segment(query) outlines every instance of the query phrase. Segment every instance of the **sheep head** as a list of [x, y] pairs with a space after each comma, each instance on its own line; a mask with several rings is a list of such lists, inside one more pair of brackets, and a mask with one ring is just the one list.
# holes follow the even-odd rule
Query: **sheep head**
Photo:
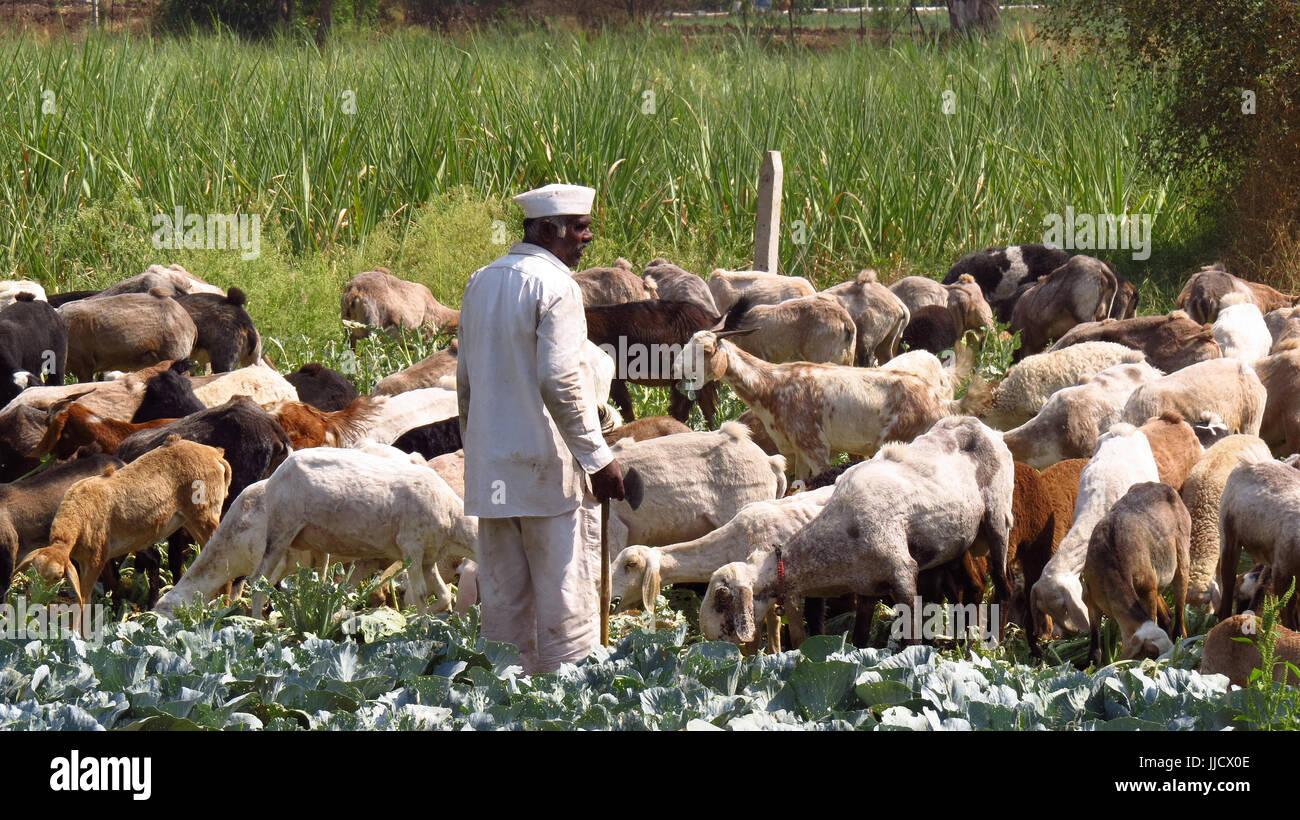
[[729, 331], [713, 330], [699, 331], [692, 336], [674, 363], [674, 378], [679, 381], [679, 388], [684, 392], [691, 392], [700, 390], [710, 382], [719, 381], [725, 376], [728, 368], [728, 346], [720, 344], [724, 337], [742, 335], [754, 332], [757, 328], [750, 328], [745, 330]]
[[1053, 624], [1070, 633], [1081, 633], [1089, 628], [1089, 619], [1087, 611], [1082, 602], [1082, 585], [1079, 577], [1068, 574], [1061, 576], [1044, 574], [1031, 589], [1031, 604], [1035, 612], [1050, 619], [1044, 623]]
[[1172, 648], [1172, 642], [1166, 633], [1153, 621], [1148, 620], [1130, 635], [1124, 637], [1122, 644], [1123, 659], [1131, 659], [1145, 656], [1152, 657], [1157, 657]]
[[733, 562], [722, 567], [713, 573], [700, 609], [699, 621], [702, 633], [710, 640], [722, 640], [738, 644], [749, 643], [754, 640], [756, 619], [753, 589], [753, 571], [745, 562]]
[[611, 589], [622, 590], [617, 611], [622, 612], [632, 608], [639, 600], [646, 611], [653, 614], [656, 597], [660, 588], [660, 566], [658, 550], [646, 546], [634, 545], [626, 548], [617, 556], [611, 569]]

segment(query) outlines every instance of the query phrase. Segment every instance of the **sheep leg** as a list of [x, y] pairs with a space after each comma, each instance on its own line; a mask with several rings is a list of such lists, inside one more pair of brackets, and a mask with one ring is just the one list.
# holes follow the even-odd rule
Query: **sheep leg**
[[790, 649], [797, 649], [808, 636], [804, 626], [803, 599], [797, 596], [789, 596], [783, 603], [787, 617], [787, 622], [790, 634]]
[[[399, 545], [403, 557], [410, 560], [408, 571], [406, 597], [408, 606], [413, 606], [420, 615], [428, 613], [428, 599], [429, 591], [425, 581], [424, 556], [423, 544], [418, 541], [410, 541]], [[443, 591], [449, 600], [450, 594], [444, 584]], [[433, 571], [440, 584], [441, 580], [436, 574], [436, 563]]]
[[1089, 660], [1094, 668], [1100, 668], [1102, 664], [1102, 656], [1100, 632], [1101, 611], [1090, 599], [1088, 603], [1090, 631], [1090, 641]]
[[1185, 563], [1178, 562], [1173, 579], [1174, 624], [1173, 625], [1174, 631], [1170, 634], [1171, 640], [1175, 641], [1186, 636], [1185, 611], [1188, 582]]
[[781, 627], [780, 618], [777, 614], [775, 608], [771, 608], [765, 618], [765, 624], [769, 649], [772, 654], [778, 654], [782, 651], [780, 631]]
[[996, 599], [1003, 606], [1007, 606], [1012, 596], [1006, 573], [1006, 559], [1008, 547], [1009, 527], [1006, 522], [990, 522], [987, 517], [981, 525], [982, 535], [988, 547], [987, 559]]
[[1236, 587], [1236, 568], [1240, 558], [1241, 545], [1230, 516], [1224, 516], [1220, 523], [1221, 535], [1220, 559], [1219, 563], [1221, 590], [1221, 598], [1216, 617], [1221, 621], [1231, 616], [1235, 605]]
[[610, 398], [618, 408], [625, 422], [634, 420], [633, 407], [626, 380], [615, 378], [611, 383]]
[[137, 570], [145, 573], [149, 583], [149, 591], [146, 609], [153, 609], [159, 597], [162, 584], [160, 571], [161, 565], [161, 555], [156, 545], [152, 545], [145, 549], [135, 553], [134, 564]]
[[809, 633], [815, 635], [824, 634], [826, 629], [826, 602], [824, 598], [810, 597], [804, 600], [804, 609]]
[[717, 394], [718, 386], [716, 382], [710, 382], [697, 393], [697, 401], [707, 425], [709, 429], [716, 429], [717, 423]]
[[854, 627], [852, 640], [855, 647], [862, 648], [869, 646], [871, 628], [877, 603], [881, 599], [872, 596], [858, 595], [856, 605]]
[[190, 534], [183, 528], [173, 533], [168, 539], [168, 562], [174, 584], [181, 579], [184, 569], [184, 561], [190, 551]]

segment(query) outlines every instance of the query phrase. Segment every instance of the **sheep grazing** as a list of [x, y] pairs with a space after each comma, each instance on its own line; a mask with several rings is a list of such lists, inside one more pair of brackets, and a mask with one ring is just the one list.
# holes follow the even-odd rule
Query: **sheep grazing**
[[1219, 311], [1212, 328], [1215, 339], [1219, 346], [1223, 357], [1237, 359], [1246, 364], [1252, 364], [1259, 359], [1269, 355], [1273, 340], [1259, 308], [1251, 302], [1247, 295], [1240, 293], [1230, 293], [1221, 300]]
[[889, 596], [897, 603], [911, 603], [916, 595], [918, 572], [962, 557], [966, 552], [987, 557], [997, 599], [1005, 601], [1009, 593], [1005, 576], [1005, 560], [1012, 515], [1014, 471], [1011, 455], [992, 432], [971, 417], [941, 419], [932, 429], [909, 444], [888, 444], [878, 457], [854, 466], [839, 478], [823, 511], [778, 550], [753, 552], [745, 561], [726, 564], [712, 574], [700, 611], [700, 628], [708, 639], [742, 643], [754, 640], [755, 627], [775, 603], [781, 603], [790, 619], [792, 643], [797, 647], [802, 639], [802, 599], [807, 596], [827, 597], [851, 593], [870, 599]]
[[269, 407], [268, 411], [288, 436], [293, 450], [298, 450], [321, 446], [338, 447], [354, 447], [367, 438], [379, 412], [380, 403], [369, 397], [361, 397], [342, 410], [331, 412], [321, 411], [303, 402], [283, 401]]
[[781, 499], [751, 502], [740, 509], [735, 516], [718, 528], [697, 538], [660, 547], [633, 545], [622, 550], [611, 564], [611, 587], [620, 598], [618, 612], [639, 606], [653, 614], [655, 598], [662, 586], [678, 583], [707, 582], [714, 571], [725, 564], [744, 560], [754, 551], [770, 551], [773, 545], [785, 543], [822, 511], [834, 488], [829, 486]]
[[1054, 626], [1074, 634], [1089, 628], [1090, 621], [1084, 602], [1080, 577], [1086, 561], [1089, 543], [1093, 530], [1106, 513], [1134, 484], [1159, 481], [1158, 471], [1148, 439], [1134, 425], [1116, 424], [1100, 439], [1095, 453], [1081, 472], [1072, 524], [1039, 580], [1031, 589], [1031, 606], [1042, 624], [1043, 634], [1051, 634]]
[[89, 447], [77, 451], [75, 458], [52, 466], [20, 481], [0, 486], [0, 601], [6, 596], [16, 564], [32, 550], [49, 543], [50, 527], [56, 512], [68, 489], [81, 479], [100, 475], [109, 467], [120, 468], [125, 464], [115, 457], [97, 452]]
[[990, 307], [995, 311], [999, 321], [1009, 322], [1018, 295], [1024, 286], [1038, 280], [1067, 263], [1070, 255], [1062, 250], [1041, 244], [1026, 244], [999, 248], [990, 248], [964, 256], [953, 265], [942, 281], [944, 285], [957, 284], [962, 275], [969, 275], [977, 283]]
[[1223, 593], [1217, 578], [1220, 551], [1219, 520], [1221, 498], [1229, 475], [1239, 464], [1266, 461], [1271, 458], [1267, 445], [1255, 436], [1233, 435], [1214, 443], [1191, 470], [1181, 492], [1184, 503], [1190, 513], [1192, 522], [1189, 572], [1188, 603], [1206, 609], [1217, 609]]
[[720, 316], [722, 312], [715, 303], [708, 286], [702, 278], [683, 269], [661, 257], [657, 257], [649, 262], [641, 275], [648, 288], [654, 288], [657, 292], [657, 298], [666, 301], [683, 301], [693, 303], [711, 315]]
[[652, 279], [648, 283], [632, 272], [632, 264], [625, 259], [619, 258], [613, 267], [589, 268], [573, 274], [573, 278], [578, 284], [581, 291], [584, 306], [591, 307], [624, 303], [658, 298], [657, 287]]
[[[1300, 470], [1288, 463], [1270, 461], [1243, 462], [1229, 474], [1221, 497], [1219, 575], [1223, 593], [1216, 614], [1221, 621], [1231, 615], [1235, 596], [1236, 571], [1241, 550], [1245, 549], [1255, 561], [1268, 565], [1272, 578], [1272, 592], [1279, 595], [1287, 589], [1300, 571]], [[1300, 606], [1294, 595], [1281, 615], [1281, 622], [1292, 629], [1300, 628], [1297, 616]]]
[[161, 289], [156, 288], [146, 293], [128, 293], [112, 296], [103, 296], [66, 304], [57, 310], [67, 328], [67, 368], [81, 382], [90, 382], [96, 373], [112, 369], [133, 370], [160, 362], [188, 358], [198, 335], [196, 326], [184, 308]]
[[1170, 411], [1149, 420], [1138, 429], [1148, 438], [1156, 462], [1160, 481], [1178, 491], [1182, 489], [1192, 469], [1204, 454], [1204, 450], [1194, 430], [1177, 411]]
[[[1080, 458], [1053, 466], [1046, 475], [1021, 462], [1014, 462], [1013, 523], [1009, 534], [1007, 558], [1007, 578], [1011, 590], [1009, 610], [1004, 613], [1003, 625], [1008, 619], [1023, 626], [1031, 654], [1038, 656], [1037, 632], [1029, 598], [1029, 591], [1038, 579], [1070, 525], [1080, 472], [1086, 462]], [[1018, 567], [1020, 578], [1015, 578]]]
[[374, 329], [379, 329], [391, 335], [401, 328], [426, 328], [436, 332], [457, 327], [459, 322], [459, 311], [447, 307], [438, 302], [425, 285], [400, 279], [382, 267], [355, 275], [345, 287], [341, 299], [342, 318], [349, 328], [352, 342], [365, 337]]
[[300, 401], [324, 412], [336, 412], [346, 408], [359, 397], [357, 389], [345, 375], [316, 362], [312, 362], [302, 366], [295, 371], [286, 375], [285, 380], [296, 389]]
[[648, 439], [681, 433], [691, 432], [690, 428], [681, 422], [667, 416], [658, 416], [638, 419], [619, 426], [604, 436], [607, 443], [611, 445], [625, 438], [631, 438], [636, 441], [643, 441]]
[[771, 364], [746, 353], [714, 331], [703, 331], [693, 336], [680, 357], [685, 386], [697, 390], [710, 382], [725, 381], [754, 412], [789, 463], [793, 478], [808, 478], [828, 468], [833, 453], [840, 452], [869, 457], [886, 441], [914, 439], [945, 415], [962, 411], [971, 395], [959, 402], [942, 402], [936, 394], [938, 388], [910, 373], [879, 368], [856, 368], [837, 365], [804, 363]]
[[1166, 316], [1145, 316], [1122, 320], [1110, 319], [1077, 325], [1056, 341], [1051, 350], [1058, 351], [1083, 342], [1107, 341], [1121, 344], [1143, 352], [1148, 363], [1166, 373], [1170, 373], [1200, 362], [1221, 357], [1221, 353], [1211, 330], [1193, 321], [1183, 311], [1176, 311]]
[[922, 350], [937, 354], [954, 345], [959, 337], [959, 330], [949, 310], [944, 307], [927, 306], [920, 308], [911, 314], [909, 322], [902, 334], [901, 343], [909, 350]]
[[163, 445], [120, 469], [108, 467], [99, 476], [83, 479], [68, 489], [51, 523], [49, 545], [32, 551], [17, 568], [18, 573], [33, 565], [47, 583], [66, 578], [73, 587], [79, 605], [88, 604], [95, 583], [109, 559], [121, 557], [146, 548], [184, 526], [204, 545], [218, 525], [232, 471], [221, 450], [171, 436]]
[[372, 395], [394, 395], [405, 391], [429, 387], [439, 387], [452, 390], [456, 389], [456, 380], [458, 345], [458, 340], [453, 339], [448, 347], [425, 358], [405, 369], [381, 379], [372, 391]]
[[188, 312], [198, 331], [192, 355], [201, 364], [210, 363], [214, 373], [228, 372], [242, 366], [248, 366], [260, 360], [262, 353], [262, 339], [245, 308], [247, 297], [240, 288], [231, 288], [228, 295], [198, 293], [175, 296], [176, 301]]
[[1129, 398], [1121, 415], [1121, 420], [1131, 424], [1142, 424], [1148, 419], [1170, 411], [1177, 411], [1185, 418], [1201, 420], [1211, 413], [1232, 433], [1259, 434], [1267, 397], [1264, 385], [1251, 367], [1234, 359], [1217, 359], [1195, 364], [1138, 387]]
[[[720, 327], [720, 317], [709, 313], [693, 303], [657, 300], [591, 308], [585, 310], [588, 339], [618, 361], [618, 378], [613, 383], [609, 395], [626, 421], [636, 417], [625, 382], [656, 386], [672, 386], [678, 352], [697, 331]], [[699, 403], [706, 422], [711, 426], [717, 416], [716, 386], [700, 390]], [[687, 421], [693, 400], [673, 389], [670, 398], [670, 415], [680, 421]]]
[[17, 301], [20, 294], [30, 294], [33, 301], [48, 302], [47, 294], [39, 283], [29, 280], [9, 280], [0, 282], [0, 309], [7, 307]]
[[1115, 365], [1139, 363], [1146, 360], [1142, 353], [1125, 346], [1109, 342], [1089, 342], [1029, 356], [1010, 368], [1005, 377], [994, 390], [992, 407], [981, 419], [995, 429], [1007, 430], [1025, 423], [1039, 413], [1051, 397], [1060, 390], [1074, 386]]
[[67, 330], [57, 311], [43, 300], [36, 300], [31, 292], [17, 292], [12, 303], [0, 309], [0, 406], [7, 404], [25, 388], [41, 384], [61, 386], [64, 380], [64, 372], [67, 350]]
[[[410, 560], [405, 602], [422, 613], [429, 611], [427, 599], [430, 586], [440, 594], [432, 610], [449, 609], [453, 601], [434, 569], [438, 560], [475, 557], [477, 519], [464, 515], [462, 499], [430, 468], [410, 462], [407, 455], [386, 447], [373, 453], [347, 449], [319, 448], [293, 453], [267, 481], [249, 487], [232, 506], [222, 525], [181, 582], [159, 602], [157, 610], [166, 614], [180, 604], [207, 599], [241, 573], [275, 583], [289, 569], [289, 550], [311, 550], [341, 560], [383, 559], [389, 561]], [[252, 611], [260, 617], [264, 601], [255, 595]]]
[[855, 356], [856, 328], [853, 318], [835, 298], [821, 294], [791, 299], [773, 305], [751, 303], [746, 295], [735, 301], [725, 318], [724, 331], [753, 331], [737, 335], [737, 346], [760, 358], [773, 363], [800, 361], [852, 365]]
[[142, 273], [119, 282], [94, 294], [94, 298], [101, 298], [130, 293], [147, 293], [155, 289], [162, 289], [169, 297], [182, 294], [207, 293], [225, 296], [224, 291], [192, 275], [181, 266], [176, 264], [165, 266], [155, 264], [150, 266]]
[[1019, 361], [1024, 355], [1042, 352], [1051, 340], [1060, 338], [1073, 327], [1082, 323], [1100, 321], [1108, 317], [1118, 290], [1118, 278], [1110, 267], [1100, 260], [1084, 255], [1074, 255], [1064, 264], [1028, 288], [1018, 297], [1011, 315], [1009, 332], [1021, 334], [1021, 345], [1013, 354], [1013, 361]]
[[195, 387], [193, 393], [205, 407], [219, 406], [235, 396], [248, 396], [260, 405], [267, 406], [283, 401], [298, 401], [299, 397], [292, 384], [272, 368], [260, 362], [259, 363], [217, 376]]
[[625, 500], [611, 502], [610, 545], [620, 549], [630, 544], [658, 546], [697, 538], [725, 524], [748, 502], [781, 498], [786, 488], [784, 457], [767, 455], [749, 440], [748, 430], [737, 422], [727, 422], [716, 432], [692, 432], [640, 441], [619, 441], [611, 449], [625, 472], [635, 468], [644, 484], [644, 500], [635, 511]]
[[[1084, 595], [1089, 612], [1091, 661], [1096, 668], [1103, 665], [1100, 632], [1100, 617], [1104, 612], [1118, 623], [1122, 638], [1122, 658], [1155, 657], [1173, 647], [1173, 640], [1186, 636], [1184, 609], [1188, 582], [1190, 517], [1178, 493], [1165, 483], [1146, 482], [1133, 485], [1098, 523], [1091, 536], [1083, 569]], [[1172, 623], [1160, 590], [1171, 587], [1174, 607]]]
[[1266, 390], [1267, 398], [1258, 434], [1273, 450], [1275, 455], [1283, 456], [1300, 451], [1300, 371], [1300, 349], [1291, 349], [1276, 353], [1255, 362], [1255, 372]]
[[[1200, 671], [1203, 675], [1220, 674], [1226, 676], [1232, 685], [1248, 687], [1253, 670], [1262, 668], [1263, 663], [1257, 643], [1261, 639], [1262, 625], [1253, 613], [1233, 616], [1221, 622], [1208, 632], [1203, 641]], [[1300, 678], [1284, 664], [1289, 663], [1300, 668], [1300, 633], [1275, 624], [1277, 632], [1275, 659], [1278, 665], [1272, 671], [1273, 680], [1293, 685], [1300, 685]]]
[[170, 367], [154, 375], [145, 383], [143, 395], [131, 419], [131, 423], [138, 424], [163, 418], [172, 419], [181, 418], [202, 410], [206, 407], [197, 397], [188, 377], [189, 363], [183, 359], [171, 363]]
[[889, 290], [904, 304], [910, 315], [927, 306], [946, 307], [952, 315], [959, 334], [971, 329], [978, 332], [994, 327], [993, 313], [977, 283], [969, 274], [962, 274], [953, 284], [943, 285], [928, 277], [916, 276], [905, 277], [890, 285]]
[[1140, 386], [1152, 383], [1161, 378], [1161, 373], [1141, 360], [1137, 362], [1112, 366], [1090, 377], [1083, 377], [1078, 385], [1057, 390], [1033, 419], [1003, 434], [1004, 441], [1016, 458], [1038, 469], [1044, 469], [1061, 460], [1091, 457], [1102, 434], [1119, 420], [1130, 397]]
[[821, 292], [836, 299], [852, 318], [856, 328], [856, 345], [853, 364], [862, 367], [881, 365], [897, 353], [900, 340], [910, 318], [909, 310], [900, 299], [877, 281], [875, 270], [863, 269], [854, 281], [838, 284]]
[[716, 268], [710, 275], [707, 283], [717, 309], [725, 314], [741, 296], [749, 296], [749, 304], [776, 304], [785, 300], [814, 295], [816, 291], [808, 280], [802, 277], [787, 276], [761, 271], [727, 271]]
[[1183, 310], [1195, 321], [1202, 324], [1215, 323], [1225, 297], [1233, 293], [1241, 294], [1264, 314], [1277, 309], [1295, 306], [1298, 298], [1282, 293], [1268, 286], [1241, 279], [1225, 271], [1220, 265], [1203, 268], [1191, 276], [1177, 298], [1177, 307]]

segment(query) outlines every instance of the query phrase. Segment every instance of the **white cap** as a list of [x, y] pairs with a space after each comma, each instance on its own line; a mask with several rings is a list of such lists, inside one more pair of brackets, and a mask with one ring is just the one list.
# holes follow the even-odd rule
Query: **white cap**
[[526, 218], [536, 218], [561, 215], [589, 215], [595, 195], [595, 189], [584, 186], [554, 183], [520, 194], [513, 198], [523, 209]]

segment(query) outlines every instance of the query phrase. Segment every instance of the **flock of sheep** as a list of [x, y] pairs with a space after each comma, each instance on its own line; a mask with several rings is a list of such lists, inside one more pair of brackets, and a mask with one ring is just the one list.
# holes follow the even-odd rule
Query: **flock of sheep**
[[[1212, 266], [1193, 273], [1169, 315], [1137, 317], [1138, 291], [1103, 262], [1039, 244], [967, 254], [941, 282], [911, 275], [885, 288], [871, 271], [818, 293], [803, 277], [716, 270], [705, 280], [659, 258], [637, 275], [627, 261], [574, 274], [586, 304], [589, 367], [599, 395], [603, 430], [625, 470], [633, 466], [644, 479], [643, 504], [611, 503], [612, 580], [619, 606], [649, 608], [664, 584], [706, 584], [699, 623], [706, 638], [754, 646], [764, 637], [779, 647], [778, 608], [788, 616], [792, 643], [821, 628], [836, 598], [856, 607], [855, 641], [865, 641], [877, 600], [980, 602], [991, 582], [995, 602], [1037, 642], [1061, 633], [1090, 631], [1097, 661], [1102, 617], [1119, 624], [1125, 658], [1159, 654], [1185, 633], [1184, 605], [1214, 609], [1221, 622], [1206, 638], [1203, 667], [1243, 684], [1259, 655], [1236, 637], [1264, 593], [1285, 591], [1300, 569], [1300, 361], [1300, 311], [1294, 298]], [[268, 364], [241, 290], [221, 291], [175, 266], [155, 266], [104, 291], [48, 295], [33, 281], [0, 283], [0, 580], [32, 566], [48, 580], [66, 579], [85, 603], [98, 580], [113, 589], [118, 560], [134, 553], [161, 613], [235, 589], [248, 577], [275, 582], [296, 567], [340, 559], [392, 578], [403, 569], [407, 602], [421, 610], [464, 609], [474, 602], [476, 520], [463, 511], [463, 459], [457, 415], [455, 343], [359, 395], [346, 377], [315, 362], [283, 376]], [[379, 269], [356, 275], [343, 292], [340, 316], [354, 336], [406, 327], [454, 330], [459, 313], [438, 303], [428, 289]], [[998, 331], [993, 320], [1007, 321], [1022, 343], [1004, 380], [990, 385], [973, 372], [972, 340]], [[712, 428], [722, 382], [749, 408], [740, 419], [700, 433], [683, 424], [694, 401]], [[671, 389], [670, 416], [634, 419], [627, 381]], [[609, 350], [671, 349], [670, 372], [634, 373]], [[165, 540], [176, 585], [160, 598], [158, 542]], [[1300, 663], [1300, 637], [1285, 628], [1278, 647]], [[1241, 549], [1259, 565], [1237, 577]], [[192, 542], [202, 551], [182, 575], [183, 560]], [[1300, 630], [1294, 599], [1281, 620]], [[211, 375], [189, 376], [191, 361], [211, 365]], [[456, 601], [443, 579], [459, 578]], [[838, 453], [854, 462], [831, 468]]]

